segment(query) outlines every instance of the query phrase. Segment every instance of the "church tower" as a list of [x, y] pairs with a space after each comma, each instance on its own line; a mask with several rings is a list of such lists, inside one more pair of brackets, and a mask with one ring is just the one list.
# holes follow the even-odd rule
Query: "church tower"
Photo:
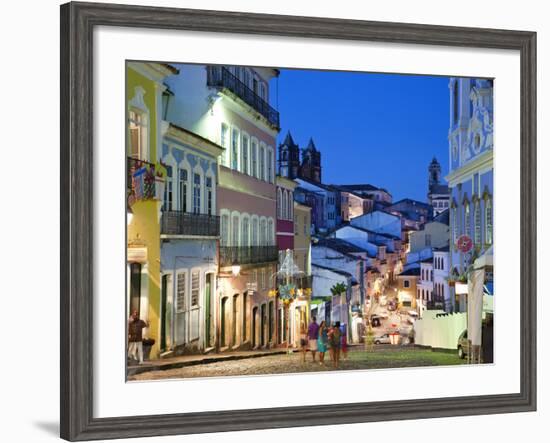
[[318, 183], [321, 183], [321, 154], [316, 148], [312, 138], [311, 137], [308, 146], [302, 152], [302, 162], [300, 167], [299, 176], [307, 180]]
[[283, 143], [279, 145], [278, 150], [278, 172], [280, 176], [293, 179], [298, 177], [300, 165], [299, 152], [300, 152], [299, 147], [294, 141], [291, 135], [290, 131], [288, 131]]
[[441, 176], [441, 167], [439, 163], [435, 157], [434, 156], [428, 168], [429, 174], [429, 192], [430, 192], [433, 186], [436, 185], [440, 184]]
[[433, 216], [435, 217], [449, 208], [449, 198], [450, 192], [448, 186], [444, 183], [441, 182], [441, 166], [434, 156], [428, 168], [428, 202], [433, 208]]

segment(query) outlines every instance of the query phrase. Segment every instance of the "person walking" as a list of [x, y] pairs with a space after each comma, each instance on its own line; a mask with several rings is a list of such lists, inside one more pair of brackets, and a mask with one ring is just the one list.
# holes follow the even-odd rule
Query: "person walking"
[[342, 324], [340, 328], [341, 334], [341, 350], [344, 361], [348, 359], [348, 355], [347, 334], [347, 328], [346, 324]]
[[305, 322], [301, 322], [300, 327], [300, 347], [302, 355], [302, 362], [305, 363], [307, 348], [308, 343], [307, 336], [307, 331]]
[[333, 364], [334, 369], [339, 367], [340, 349], [340, 342], [341, 338], [340, 323], [338, 320], [331, 329], [329, 333], [329, 342], [331, 357]]
[[319, 326], [318, 339], [319, 364], [324, 366], [324, 359], [328, 346], [328, 329], [325, 321], [322, 321]]
[[143, 364], [143, 328], [148, 327], [148, 323], [140, 319], [137, 310], [133, 310], [132, 314], [128, 322], [128, 355], [139, 362], [139, 364]]
[[312, 355], [312, 361], [315, 362], [316, 353], [318, 349], [319, 327], [316, 321], [316, 316], [312, 316], [312, 321], [309, 326], [307, 334], [308, 336], [308, 346], [310, 351]]

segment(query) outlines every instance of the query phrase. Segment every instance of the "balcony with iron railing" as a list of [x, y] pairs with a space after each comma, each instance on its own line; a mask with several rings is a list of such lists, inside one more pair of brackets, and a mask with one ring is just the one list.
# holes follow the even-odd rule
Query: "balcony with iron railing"
[[191, 236], [218, 237], [220, 233], [220, 217], [215, 215], [185, 212], [184, 211], [163, 211], [161, 218], [161, 234], [169, 236]]
[[224, 88], [230, 91], [268, 120], [269, 123], [279, 129], [279, 112], [274, 109], [267, 101], [258, 95], [258, 94], [226, 68], [221, 66], [209, 66], [207, 73], [207, 82], [208, 86], [220, 88]]
[[294, 284], [296, 287], [301, 289], [312, 288], [313, 280], [313, 275], [304, 275], [302, 276], [296, 276], [292, 277], [288, 280], [283, 276], [277, 277], [277, 285], [283, 285], [289, 283]]
[[277, 246], [220, 246], [220, 266], [243, 265], [265, 263], [278, 261], [278, 250]]

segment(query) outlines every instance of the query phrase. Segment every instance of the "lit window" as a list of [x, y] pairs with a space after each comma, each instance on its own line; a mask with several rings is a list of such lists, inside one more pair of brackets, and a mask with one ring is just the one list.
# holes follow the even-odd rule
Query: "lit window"
[[145, 113], [140, 113], [133, 110], [129, 112], [129, 151], [128, 155], [133, 158], [147, 160], [147, 118]]
[[222, 123], [221, 128], [221, 136], [220, 145], [226, 150], [221, 154], [220, 159], [220, 161], [222, 165], [227, 166], [229, 165], [228, 158], [229, 154], [228, 149], [228, 127], [226, 124]]
[[239, 133], [237, 129], [233, 129], [232, 133], [231, 154], [231, 168], [235, 170], [238, 170], [238, 164], [239, 144]]

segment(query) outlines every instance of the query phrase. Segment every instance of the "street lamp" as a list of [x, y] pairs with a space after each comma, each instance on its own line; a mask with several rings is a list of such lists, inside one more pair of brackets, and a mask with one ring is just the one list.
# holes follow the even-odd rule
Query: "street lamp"
[[241, 266], [236, 264], [233, 264], [231, 268], [232, 273], [233, 277], [235, 277], [239, 276], [241, 268]]

